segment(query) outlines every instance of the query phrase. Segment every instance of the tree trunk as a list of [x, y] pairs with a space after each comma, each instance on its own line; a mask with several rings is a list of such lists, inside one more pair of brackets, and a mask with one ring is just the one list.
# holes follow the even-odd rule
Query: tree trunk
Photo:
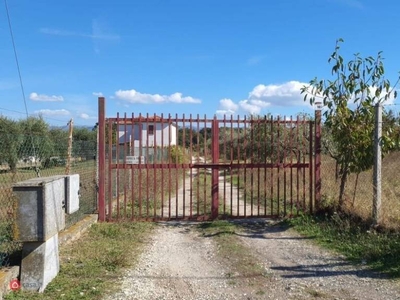
[[342, 173], [341, 178], [339, 196], [339, 210], [343, 210], [344, 206], [345, 196], [345, 187], [346, 185], [349, 172], [346, 170], [345, 169]]

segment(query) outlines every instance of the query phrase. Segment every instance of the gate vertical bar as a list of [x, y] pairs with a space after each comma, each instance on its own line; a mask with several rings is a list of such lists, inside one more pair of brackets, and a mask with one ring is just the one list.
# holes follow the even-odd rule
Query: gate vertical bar
[[214, 165], [212, 169], [212, 213], [211, 215], [212, 219], [216, 219], [218, 217], [219, 195], [218, 183], [219, 179], [219, 170], [216, 164], [218, 164], [219, 160], [219, 127], [217, 119], [215, 115], [213, 120], [212, 127], [212, 161]]
[[315, 207], [317, 211], [319, 208], [320, 203], [321, 199], [321, 165], [321, 103], [315, 103], [317, 104], [317, 108], [315, 112], [315, 188], [315, 199]]
[[313, 213], [314, 206], [313, 205], [313, 158], [313, 122], [311, 121], [309, 121], [309, 198], [310, 204], [309, 202], [310, 208], [310, 213]]
[[98, 142], [99, 154], [98, 161], [99, 165], [98, 168], [99, 172], [98, 176], [99, 180], [98, 185], [98, 205], [99, 221], [104, 222], [105, 220], [105, 162], [106, 164], [105, 155], [105, 97], [98, 97]]

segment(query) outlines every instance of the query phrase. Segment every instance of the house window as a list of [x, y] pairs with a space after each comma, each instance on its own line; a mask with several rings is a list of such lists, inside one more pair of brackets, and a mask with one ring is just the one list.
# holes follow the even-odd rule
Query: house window
[[150, 135], [154, 135], [154, 125], [149, 125], [148, 128], [148, 134]]

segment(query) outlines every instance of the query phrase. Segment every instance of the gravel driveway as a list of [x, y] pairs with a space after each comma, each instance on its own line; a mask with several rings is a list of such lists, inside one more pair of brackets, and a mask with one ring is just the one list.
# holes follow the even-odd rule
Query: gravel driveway
[[231, 272], [218, 257], [216, 244], [212, 238], [203, 237], [192, 223], [161, 223], [151, 238], [136, 267], [127, 271], [121, 281], [120, 291], [105, 298], [110, 300], [127, 299], [274, 299], [400, 299], [400, 288], [398, 282], [382, 278], [378, 274], [365, 270], [360, 266], [352, 266], [342, 258], [319, 248], [293, 231], [270, 225], [266, 222], [252, 223], [244, 226], [245, 229], [237, 234], [239, 241], [243, 243], [265, 269], [267, 276], [255, 286], [237, 285], [232, 284], [232, 280], [239, 281], [247, 279], [228, 276]]
[[[258, 220], [240, 224], [240, 230], [235, 231], [235, 242], [241, 244], [252, 257], [265, 271], [265, 276], [258, 276], [256, 280], [238, 275], [229, 266], [229, 261], [218, 256], [218, 245], [215, 238], [202, 235], [197, 228], [197, 224], [174, 222], [159, 223], [135, 267], [127, 271], [120, 281], [119, 291], [104, 298], [105, 300], [134, 299], [147, 300], [166, 299], [197, 299], [318, 299], [385, 300], [400, 299], [400, 282], [383, 278], [378, 274], [366, 270], [364, 266], [353, 266], [341, 257], [322, 249], [315, 245], [308, 239], [287, 228], [276, 226], [266, 220]], [[186, 183], [178, 193], [178, 195], [188, 191]], [[232, 209], [237, 212], [242, 203]], [[174, 205], [173, 212], [177, 209]], [[183, 214], [182, 210], [177, 214]]]

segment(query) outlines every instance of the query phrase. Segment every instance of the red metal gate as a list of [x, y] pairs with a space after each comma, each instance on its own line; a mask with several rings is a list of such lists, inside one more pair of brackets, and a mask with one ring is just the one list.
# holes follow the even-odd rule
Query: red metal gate
[[203, 220], [220, 218], [273, 217], [291, 216], [303, 210], [312, 211], [315, 204], [319, 203], [320, 195], [320, 111], [316, 111], [315, 121], [304, 118], [273, 118], [269, 116], [244, 118], [230, 116], [221, 118], [189, 117], [126, 114], [112, 118], [105, 118], [105, 99], [99, 97], [99, 192], [98, 205], [100, 222], [126, 219], [137, 220], [159, 220], [184, 219]]

